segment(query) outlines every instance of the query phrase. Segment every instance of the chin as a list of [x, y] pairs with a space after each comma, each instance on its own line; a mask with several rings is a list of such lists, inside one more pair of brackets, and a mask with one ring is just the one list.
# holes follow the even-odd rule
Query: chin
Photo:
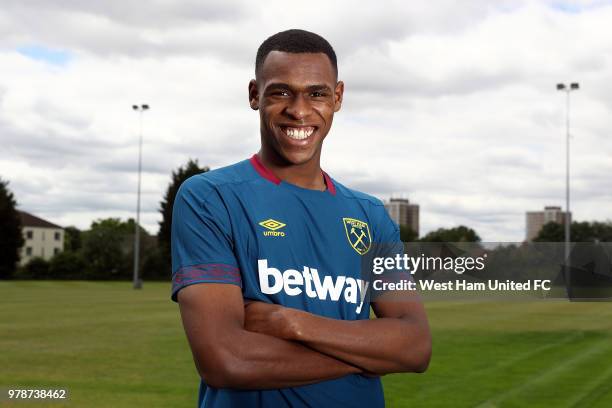
[[287, 162], [293, 165], [299, 165], [304, 164], [312, 160], [315, 155], [315, 152], [309, 152], [282, 152], [281, 155]]

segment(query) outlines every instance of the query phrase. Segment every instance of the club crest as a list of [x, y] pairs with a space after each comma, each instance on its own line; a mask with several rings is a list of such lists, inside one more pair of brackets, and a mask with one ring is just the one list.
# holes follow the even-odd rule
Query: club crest
[[343, 222], [348, 241], [351, 246], [359, 255], [363, 255], [369, 251], [371, 247], [371, 237], [368, 224], [365, 222], [351, 218], [343, 218]]

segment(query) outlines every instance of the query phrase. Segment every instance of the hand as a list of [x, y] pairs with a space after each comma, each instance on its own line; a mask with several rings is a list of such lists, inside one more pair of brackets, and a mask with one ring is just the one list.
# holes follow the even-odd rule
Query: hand
[[294, 340], [296, 321], [290, 317], [297, 311], [293, 309], [274, 304], [257, 301], [252, 301], [245, 304], [245, 317], [244, 324], [246, 330], [269, 335], [286, 340]]

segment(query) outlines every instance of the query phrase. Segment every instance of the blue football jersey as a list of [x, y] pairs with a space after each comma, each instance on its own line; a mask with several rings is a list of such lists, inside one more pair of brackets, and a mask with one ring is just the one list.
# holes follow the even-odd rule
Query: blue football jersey
[[[272, 303], [303, 310], [317, 315], [344, 320], [369, 319], [368, 280], [362, 277], [361, 264], [363, 257], [378, 243], [400, 243], [399, 229], [388, 215], [381, 200], [347, 188], [323, 173], [327, 189], [320, 191], [302, 188], [279, 179], [262, 165], [256, 154], [251, 159], [191, 177], [181, 185], [174, 203], [172, 229], [172, 300], [176, 301], [178, 291], [189, 285], [203, 283], [226, 283], [240, 286], [244, 298]], [[297, 387], [267, 390], [240, 390], [209, 388], [203, 394], [204, 384], [200, 383], [200, 407], [380, 407], [385, 406], [381, 380], [352, 374], [336, 379]]]

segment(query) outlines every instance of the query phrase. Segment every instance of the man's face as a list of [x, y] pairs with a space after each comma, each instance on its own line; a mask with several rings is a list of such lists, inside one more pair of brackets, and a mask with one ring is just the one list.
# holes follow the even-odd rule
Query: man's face
[[323, 53], [289, 53], [273, 51], [266, 56], [256, 81], [252, 80], [249, 86], [250, 105], [254, 109], [259, 109], [262, 144], [262, 148], [288, 164], [298, 165], [306, 163], [314, 158], [318, 160], [323, 141], [331, 127], [334, 113], [340, 110], [344, 86], [342, 82], [337, 82], [336, 73], [329, 58]]

